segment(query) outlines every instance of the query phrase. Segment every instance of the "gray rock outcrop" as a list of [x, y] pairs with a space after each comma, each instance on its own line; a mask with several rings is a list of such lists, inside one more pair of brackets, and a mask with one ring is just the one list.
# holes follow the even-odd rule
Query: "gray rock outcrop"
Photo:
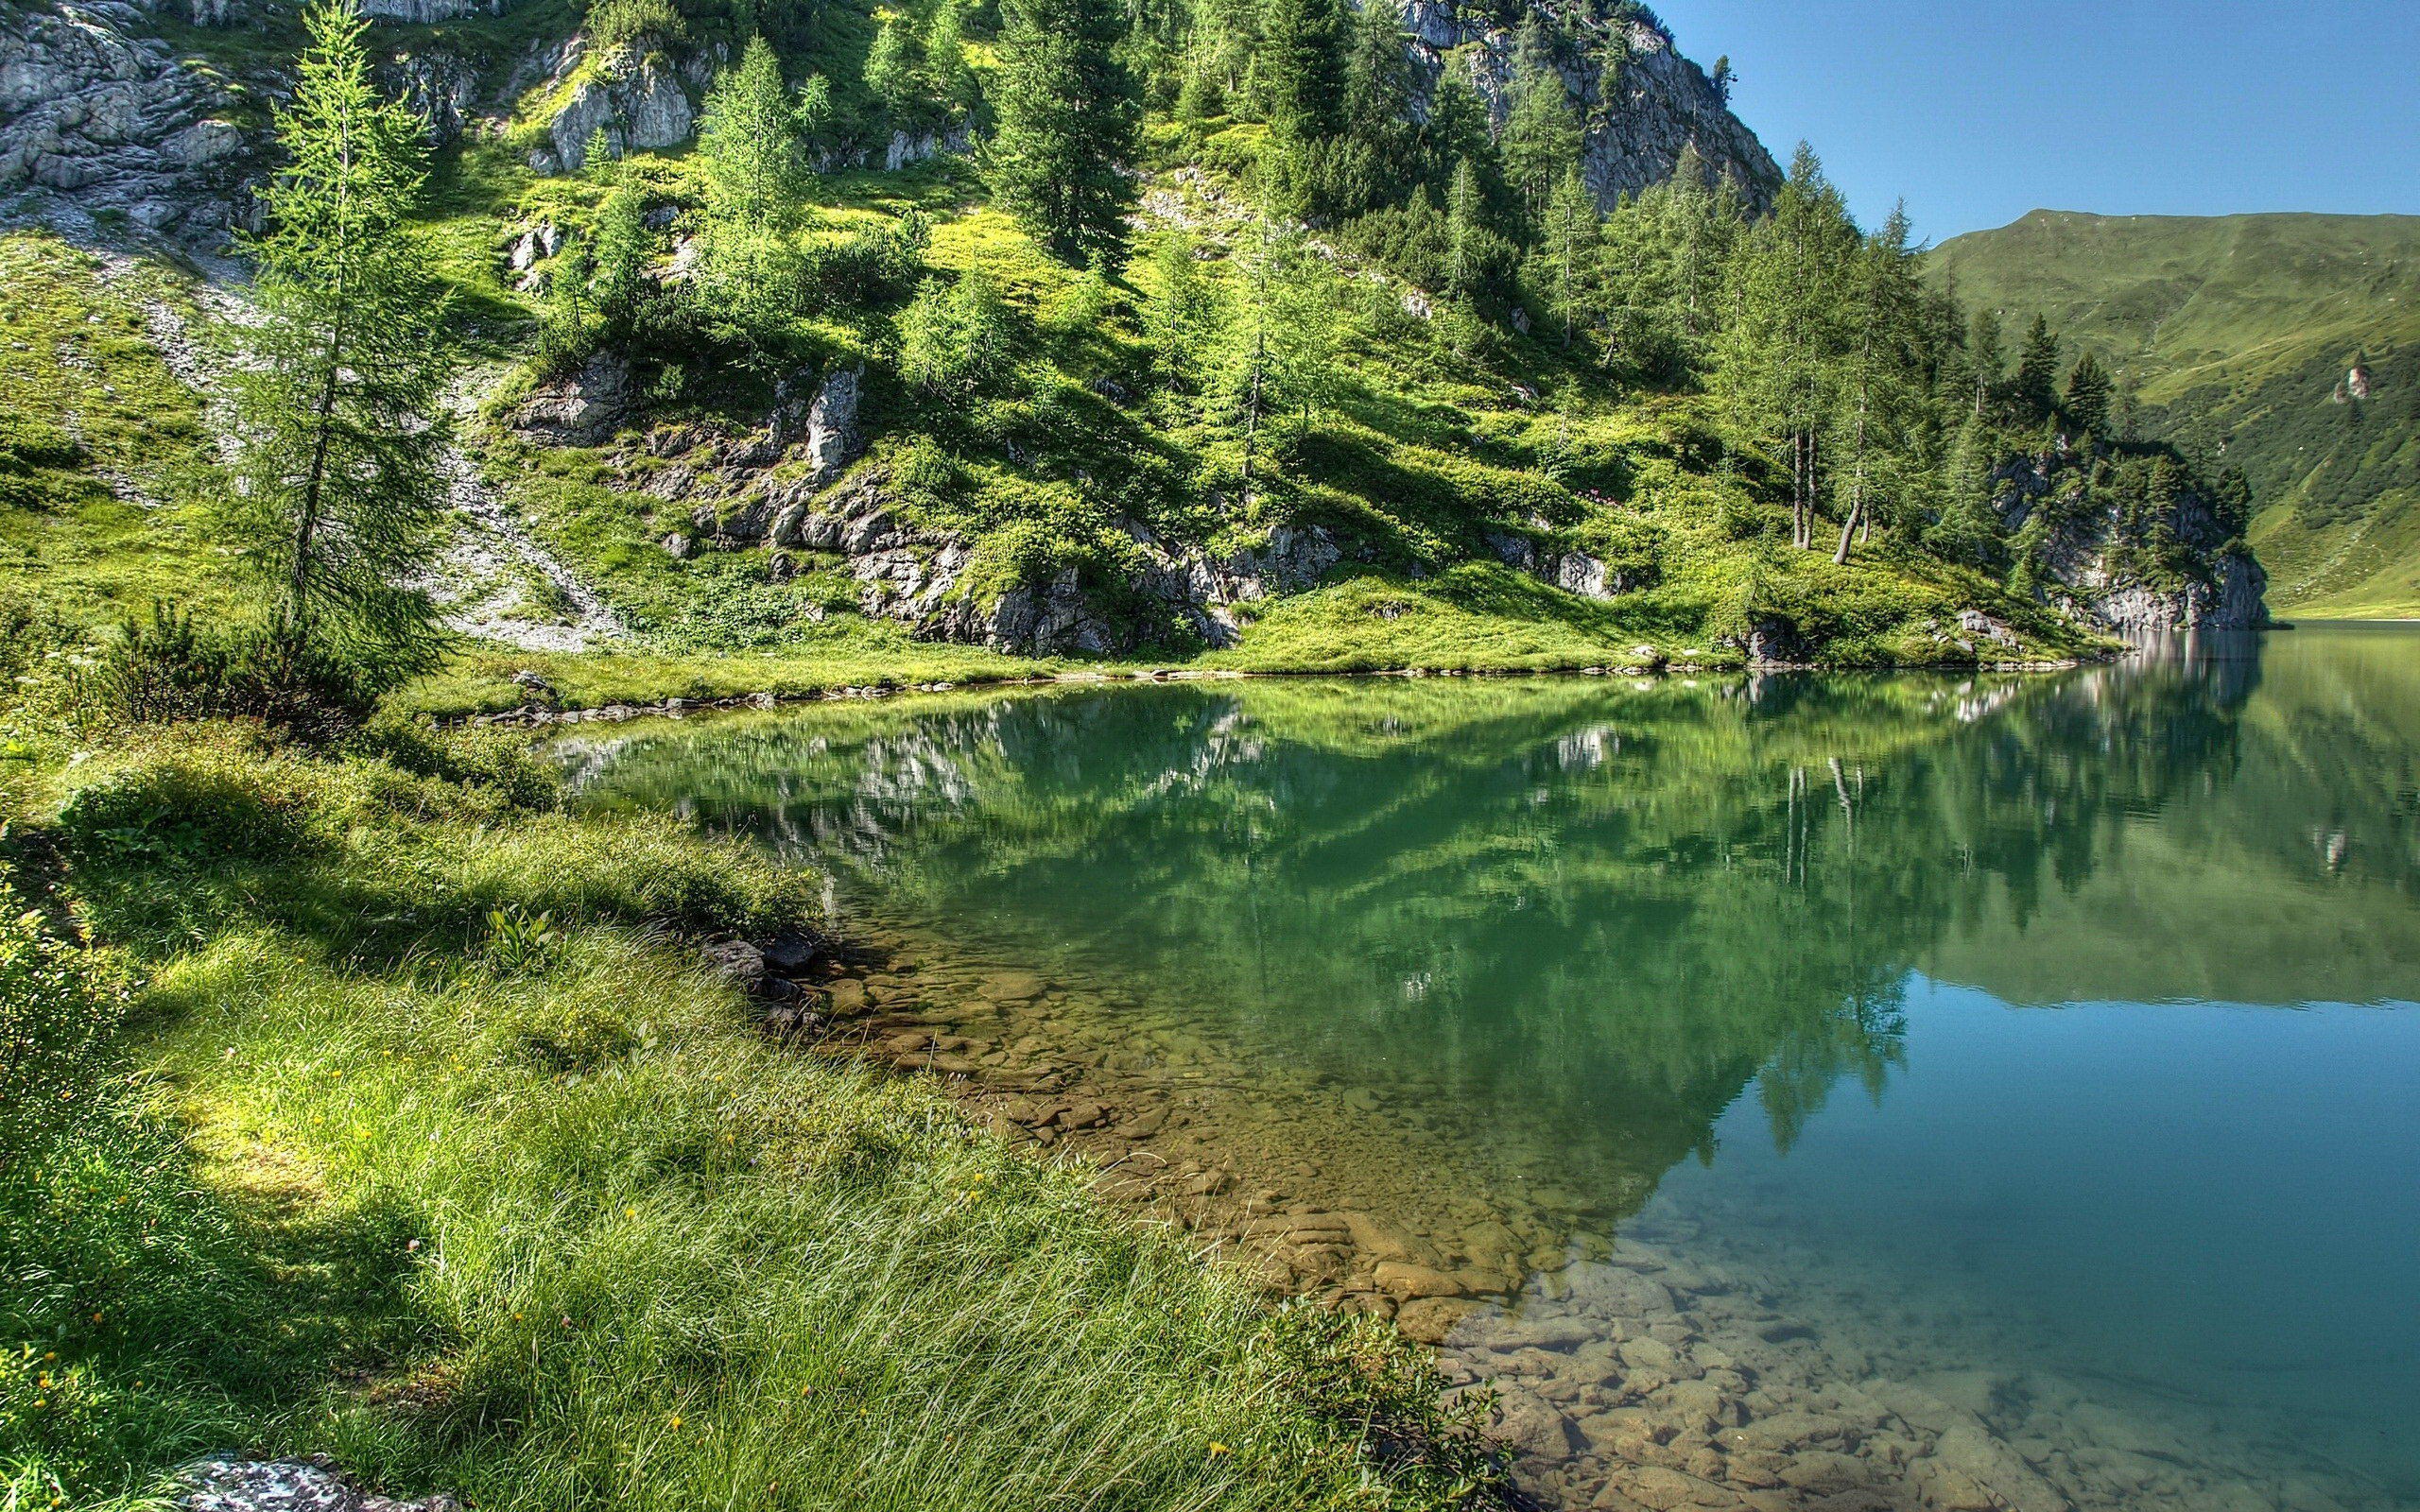
[[511, 428], [533, 439], [551, 445], [592, 446], [608, 439], [628, 412], [631, 396], [630, 372], [624, 362], [609, 354], [600, 354], [589, 360], [578, 374], [543, 385], [513, 407], [507, 420]]
[[2157, 524], [2185, 548], [2191, 567], [2150, 579], [2130, 564], [2117, 507], [2083, 507], [2076, 497], [2083, 470], [2027, 456], [2002, 467], [1996, 475], [1998, 512], [2012, 536], [2044, 510], [2050, 511], [2037, 557], [2046, 576], [2042, 593], [2053, 607], [2091, 628], [2129, 638], [2187, 629], [2251, 629], [2266, 623], [2266, 573], [2248, 552], [2230, 548], [2229, 536], [2208, 501], [2188, 490], [2180, 492]]
[[[1599, 206], [1610, 209], [1619, 198], [1668, 179], [1686, 148], [1693, 145], [1715, 175], [1735, 177], [1751, 202], [1761, 206], [1781, 180], [1780, 170], [1755, 135], [1730, 112], [1723, 89], [1676, 48], [1670, 33], [1644, 11], [1604, 0], [1586, 0], [1557, 10], [1557, 66], [1575, 109], [1593, 122], [1583, 137], [1582, 171]], [[1424, 113], [1434, 83], [1448, 65], [1463, 67], [1500, 129], [1509, 112], [1516, 33], [1498, 11], [1468, 0], [1410, 0], [1404, 14], [1423, 88], [1418, 109]], [[1614, 88], [1606, 98], [1605, 73], [1615, 68]]]
[[[717, 59], [701, 53], [679, 67], [649, 39], [642, 38], [597, 59], [590, 76], [575, 86], [546, 128], [550, 146], [530, 153], [530, 167], [544, 174], [577, 172], [585, 165], [590, 143], [601, 130], [608, 150], [616, 158], [631, 150], [653, 150], [680, 146], [693, 138], [697, 122], [689, 88], [710, 82]], [[583, 43], [563, 50], [557, 65], [557, 78], [569, 78], [587, 54]]]
[[479, 104], [479, 71], [468, 58], [449, 47], [438, 44], [416, 52], [404, 54], [381, 64], [377, 71], [379, 85], [425, 118], [430, 145], [442, 146], [461, 137]]
[[135, 6], [113, 0], [34, 0], [14, 9], [0, 32], [0, 192], [26, 192], [35, 212], [58, 222], [88, 221], [98, 213], [120, 214], [147, 233], [202, 235], [227, 226], [248, 149], [246, 135], [231, 117], [232, 97], [203, 72], [187, 66], [148, 31], [148, 19]]
[[417, 1501], [400, 1501], [363, 1491], [332, 1465], [321, 1459], [267, 1461], [220, 1457], [198, 1461], [178, 1474], [184, 1490], [176, 1504], [184, 1512], [459, 1512], [459, 1504], [452, 1496], [439, 1495]]

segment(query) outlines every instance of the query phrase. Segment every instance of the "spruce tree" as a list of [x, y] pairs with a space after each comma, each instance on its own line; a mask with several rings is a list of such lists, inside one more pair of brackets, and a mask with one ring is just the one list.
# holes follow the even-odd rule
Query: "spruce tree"
[[266, 229], [244, 241], [256, 267], [253, 290], [261, 319], [249, 335], [252, 359], [233, 370], [245, 479], [225, 521], [269, 588], [272, 635], [293, 660], [347, 659], [365, 679], [388, 684], [433, 663], [441, 635], [426, 593], [401, 585], [424, 576], [435, 560], [436, 533], [448, 509], [440, 462], [451, 432], [441, 401], [449, 356], [446, 302], [429, 252], [407, 221], [424, 181], [424, 121], [372, 88], [363, 16], [346, 0], [322, 0], [302, 15], [309, 46], [300, 60], [291, 100], [275, 117], [282, 165], [260, 188]]
[[2113, 383], [2096, 356], [2087, 352], [2079, 359], [2068, 377], [2064, 397], [2065, 410], [2086, 440], [2105, 436], [2113, 397]]
[[1409, 34], [1405, 32], [1398, 0], [1367, 0], [1354, 14], [1341, 85], [1341, 107], [1344, 129], [1357, 138], [1374, 143], [1393, 142], [1410, 117], [1416, 84]]
[[1262, 8], [1262, 39], [1254, 60], [1271, 137], [1278, 145], [1299, 150], [1333, 131], [1339, 124], [1343, 90], [1341, 64], [1345, 49], [1345, 22], [1336, 0], [1266, 0]]
[[2030, 419], [2039, 420], [2050, 417], [2055, 412], [2055, 388], [2059, 361], [2059, 341], [2044, 316], [2036, 315], [2022, 345], [2013, 383], [2014, 396], [2028, 409]]
[[1132, 190], [1124, 170], [1134, 155], [1139, 109], [1134, 81], [1115, 56], [1121, 11], [1109, 0], [1003, 0], [1004, 20], [994, 90], [998, 123], [986, 153], [986, 174], [1000, 202], [1056, 254], [1075, 264], [1119, 251], [1125, 239], [1124, 214]]

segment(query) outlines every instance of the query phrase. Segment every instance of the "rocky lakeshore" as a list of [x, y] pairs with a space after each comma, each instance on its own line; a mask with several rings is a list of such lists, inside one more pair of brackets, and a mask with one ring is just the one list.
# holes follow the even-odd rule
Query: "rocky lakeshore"
[[[933, 930], [856, 924], [848, 944], [726, 946], [725, 964], [767, 1001], [766, 1031], [817, 1054], [866, 1057], [944, 1084], [1009, 1140], [1097, 1167], [1100, 1194], [1184, 1227], [1210, 1255], [1245, 1268], [1270, 1292], [1391, 1316], [1405, 1333], [1436, 1347], [1457, 1389], [1493, 1393], [1492, 1428], [1544, 1503], [1567, 1508], [1786, 1512], [2389, 1512], [2392, 1497], [2352, 1494], [2323, 1453], [2278, 1433], [2273, 1442], [2238, 1437], [2223, 1463], [2209, 1457], [2225, 1428], [2194, 1402], [2056, 1371], [1960, 1309], [1952, 1294], [1876, 1297], [1855, 1270], [1744, 1241], [1754, 1215], [1650, 1204], [1661, 1166], [1609, 1170], [1584, 1194], [1525, 1164], [1521, 1143], [1474, 1141], [1441, 1113], [1282, 1065], [1246, 1064], [1146, 985], [997, 960]], [[1910, 1339], [1970, 1331], [1973, 1368], [1945, 1372]]]

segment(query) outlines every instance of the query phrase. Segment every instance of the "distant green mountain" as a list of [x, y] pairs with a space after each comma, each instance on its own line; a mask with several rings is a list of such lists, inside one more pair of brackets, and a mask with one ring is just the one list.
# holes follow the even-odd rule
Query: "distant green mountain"
[[2069, 353], [2090, 350], [2113, 365], [2140, 396], [2144, 430], [2195, 451], [2220, 452], [2247, 470], [2262, 507], [2249, 536], [2271, 576], [2270, 600], [2280, 610], [2314, 617], [2420, 617], [2420, 215], [2253, 215], [2217, 217], [2113, 216], [2037, 210], [2006, 228], [1952, 238], [1930, 254], [1933, 273], [1973, 306], [1996, 309], [2014, 323], [2042, 313], [2067, 338]]

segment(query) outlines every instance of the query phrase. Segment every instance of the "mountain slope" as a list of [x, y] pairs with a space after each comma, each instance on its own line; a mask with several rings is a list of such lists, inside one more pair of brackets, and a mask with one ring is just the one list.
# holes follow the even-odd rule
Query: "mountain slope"
[[2247, 470], [2261, 507], [2250, 533], [2281, 607], [2318, 616], [2420, 615], [2420, 215], [2258, 215], [2217, 217], [2117, 217], [2038, 210], [2008, 227], [1951, 239], [1931, 253], [1932, 276], [1971, 304], [1998, 311], [2012, 325], [2043, 314], [2075, 349], [2100, 354], [2140, 396], [2143, 429], [2203, 455], [2221, 455]]
[[[689, 690], [705, 659], [793, 658], [904, 672], [942, 641], [1022, 656], [1189, 656], [1234, 667], [1542, 667], [2036, 661], [2077, 654], [2105, 633], [2258, 621], [2260, 584], [2198, 480], [2155, 455], [2018, 404], [1969, 424], [1954, 319], [1909, 314], [1908, 341], [1794, 353], [1845, 380], [1850, 352], [1943, 344], [1903, 376], [1920, 401], [1867, 469], [1847, 404], [1802, 421], [1809, 463], [1793, 483], [1770, 416], [1767, 347], [1806, 330], [1744, 296], [1754, 269], [1792, 265], [1760, 211], [1794, 201], [1828, 289], [1852, 287], [1851, 266], [1907, 267], [1897, 241], [1876, 264], [1810, 154], [1788, 185], [1707, 76], [1635, 0], [1564, 0], [1520, 19], [1456, 0], [1362, 9], [1313, 0], [1287, 26], [1326, 30], [1289, 86], [1253, 8], [1197, 7], [1218, 47], [1162, 17], [1122, 35], [1144, 122], [1119, 166], [1138, 192], [1114, 238], [1128, 253], [1091, 269], [1050, 255], [970, 162], [1009, 93], [999, 17], [956, 0], [764, 10], [778, 152], [792, 168], [757, 296], [739, 302], [713, 234], [717, 155], [699, 129], [751, 43], [735, 15], [711, 0], [372, 0], [371, 48], [382, 83], [426, 114], [435, 153], [424, 232], [479, 369], [458, 490], [463, 538], [430, 584], [459, 627], [502, 642], [461, 703], [505, 708], [527, 696], [506, 674], [534, 667], [583, 698], [623, 652], [646, 661], [614, 689]], [[167, 247], [189, 264], [256, 213], [243, 186], [275, 162], [264, 108], [289, 88], [294, 0], [207, 0], [173, 16], [113, 0], [0, 0], [26, 19], [0, 44], [0, 219], [31, 220], [74, 247]], [[86, 419], [31, 339], [0, 361], [0, 401], [24, 394], [70, 432]], [[64, 249], [39, 237], [23, 249], [69, 309], [100, 298]], [[149, 592], [189, 600], [225, 592], [210, 557], [186, 552]], [[598, 261], [618, 205], [628, 256], [611, 318]], [[568, 602], [611, 643], [574, 657]], [[94, 587], [74, 620], [87, 625], [132, 595]], [[142, 109], [102, 130], [97, 105], [132, 91]], [[46, 490], [82, 466], [30, 450]], [[1332, 95], [1353, 80], [1379, 103], [1348, 116]], [[1860, 308], [1913, 313], [1913, 290]], [[739, 690], [788, 683], [762, 667]]]

